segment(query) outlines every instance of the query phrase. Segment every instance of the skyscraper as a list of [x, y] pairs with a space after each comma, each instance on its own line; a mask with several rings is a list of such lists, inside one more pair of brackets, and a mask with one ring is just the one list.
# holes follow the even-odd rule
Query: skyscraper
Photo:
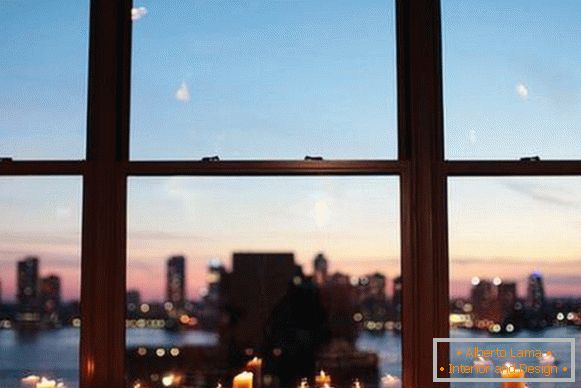
[[503, 315], [505, 317], [513, 312], [517, 300], [516, 283], [514, 282], [503, 282], [497, 285], [497, 292], [498, 298]]
[[55, 275], [51, 275], [41, 279], [40, 288], [40, 303], [43, 322], [50, 324], [57, 324], [59, 321], [59, 312], [61, 304], [61, 281], [59, 277]]
[[495, 287], [491, 281], [475, 278], [472, 279], [471, 302], [474, 307], [474, 315], [477, 320], [491, 320], [497, 323], [500, 319], [500, 306], [496, 297], [496, 291]]
[[167, 272], [166, 295], [166, 301], [171, 302], [175, 308], [183, 308], [185, 304], [185, 260], [184, 256], [173, 256], [168, 259], [167, 264]]
[[539, 272], [535, 271], [530, 275], [528, 279], [527, 294], [527, 306], [534, 310], [540, 310], [544, 307], [545, 303], [545, 299], [544, 284], [542, 276]]
[[397, 276], [393, 281], [393, 282], [392, 304], [395, 311], [397, 317], [399, 317], [401, 313], [402, 307], [402, 278], [401, 276]]
[[322, 253], [319, 253], [315, 258], [313, 262], [315, 283], [319, 285], [323, 285], [327, 281], [328, 271], [328, 261]]
[[39, 284], [38, 271], [39, 261], [37, 257], [29, 257], [17, 262], [17, 290], [18, 314], [17, 319], [21, 324], [38, 323], [40, 318], [39, 309], [39, 295], [38, 288]]
[[129, 289], [126, 294], [126, 298], [127, 310], [130, 312], [137, 310], [141, 303], [141, 296], [139, 290], [133, 289]]

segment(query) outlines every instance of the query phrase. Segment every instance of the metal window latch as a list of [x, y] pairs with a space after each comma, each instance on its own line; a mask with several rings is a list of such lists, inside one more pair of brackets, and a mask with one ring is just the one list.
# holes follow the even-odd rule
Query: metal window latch
[[11, 162], [13, 161], [12, 157], [0, 157], [0, 162]]
[[205, 157], [204, 157], [200, 160], [203, 162], [215, 162], [220, 161], [220, 159], [218, 155], [213, 156]]
[[538, 156], [532, 156], [530, 157], [522, 157], [521, 156], [520, 161], [524, 161], [535, 162], [541, 161], [541, 158]]
[[322, 161], [323, 159], [323, 157], [321, 156], [312, 156], [306, 155], [304, 159], [306, 161]]

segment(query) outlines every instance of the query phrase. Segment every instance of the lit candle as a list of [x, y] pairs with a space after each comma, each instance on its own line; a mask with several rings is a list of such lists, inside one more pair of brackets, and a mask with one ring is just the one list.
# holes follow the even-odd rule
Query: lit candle
[[[524, 378], [525, 374], [524, 370], [516, 368], [509, 364], [506, 364], [501, 371], [501, 378]], [[501, 385], [502, 388], [525, 388], [525, 382], [503, 382]]]
[[353, 381], [352, 388], [363, 388], [363, 384], [357, 379], [356, 379]]
[[22, 386], [25, 387], [29, 387], [33, 388], [36, 387], [36, 382], [37, 384], [40, 380], [40, 377], [35, 375], [30, 375], [21, 379]]
[[307, 378], [302, 378], [300, 383], [299, 384], [297, 388], [310, 388]]
[[396, 376], [393, 376], [389, 374], [387, 374], [381, 378], [381, 387], [384, 388], [401, 388], [402, 384], [401, 379]]
[[258, 358], [259, 357], [254, 357], [253, 359], [247, 362], [246, 367], [247, 371], [252, 372], [253, 374], [253, 387], [256, 388], [261, 388], [262, 384], [262, 370], [261, 372], [262, 364], [262, 359]]
[[233, 388], [252, 388], [253, 384], [253, 373], [251, 372], [247, 372], [245, 371], [235, 376], [233, 382]]
[[56, 388], [56, 381], [52, 380], [47, 380], [47, 379], [43, 377], [40, 381], [36, 383], [36, 388]]
[[321, 370], [319, 374], [315, 377], [315, 385], [317, 388], [321, 388], [325, 385], [331, 385], [331, 376], [327, 374], [322, 370]]

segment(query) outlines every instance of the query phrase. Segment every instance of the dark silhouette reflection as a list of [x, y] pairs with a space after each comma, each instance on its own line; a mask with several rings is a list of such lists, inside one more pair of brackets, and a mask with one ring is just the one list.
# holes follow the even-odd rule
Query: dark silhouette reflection
[[300, 378], [314, 375], [316, 371], [316, 359], [325, 344], [329, 343], [331, 336], [327, 314], [322, 305], [319, 291], [310, 280], [306, 280], [303, 276], [297, 275], [289, 285], [288, 291], [281, 301], [273, 310], [266, 328], [265, 368], [266, 372], [278, 377], [281, 386], [288, 386], [295, 385]]
[[[217, 334], [216, 343], [180, 346], [175, 349], [148, 349], [144, 347], [128, 348], [128, 382], [131, 387], [137, 382], [150, 387], [163, 386], [162, 377], [170, 373], [180, 376], [179, 384], [172, 386], [191, 387], [214, 387], [220, 381], [224, 387], [230, 387], [234, 376], [247, 368], [246, 364], [253, 356], [262, 359], [261, 380], [256, 382], [255, 388], [278, 388], [295, 387], [302, 378], [308, 378], [313, 386], [313, 377], [322, 369], [333, 376], [333, 386], [349, 386], [356, 377], [368, 387], [378, 386], [378, 357], [375, 353], [357, 350], [355, 344], [359, 332], [365, 329], [364, 322], [374, 316], [385, 318], [390, 309], [385, 292], [385, 276], [376, 274], [361, 280], [338, 273], [329, 276], [327, 260], [322, 254], [314, 259], [313, 275], [308, 276], [303, 273], [302, 267], [296, 264], [293, 253], [234, 253], [231, 272], [216, 263], [210, 265], [207, 292], [199, 301], [180, 303], [165, 303], [165, 322], [175, 323], [164, 328], [177, 336], [212, 332]], [[160, 308], [152, 305], [146, 309], [152, 322]], [[170, 278], [185, 276], [185, 269], [181, 267]], [[138, 326], [141, 314], [135, 315]], [[367, 300], [365, 312], [362, 302]]]

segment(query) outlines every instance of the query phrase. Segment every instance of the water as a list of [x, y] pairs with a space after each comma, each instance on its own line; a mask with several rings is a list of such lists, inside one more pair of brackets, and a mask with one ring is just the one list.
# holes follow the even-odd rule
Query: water
[[[35, 335], [23, 336], [14, 331], [0, 329], [0, 388], [19, 388], [19, 379], [29, 374], [44, 375], [63, 379], [69, 388], [78, 388], [78, 358], [79, 330], [74, 328], [65, 328], [60, 330], [39, 332]], [[128, 346], [190, 346], [215, 344], [218, 339], [216, 334], [196, 331], [177, 333], [152, 329], [128, 329], [127, 334]], [[362, 350], [378, 352], [380, 361], [380, 373], [401, 376], [401, 340], [399, 336], [389, 332], [381, 336], [362, 333], [357, 342], [357, 347]], [[522, 331], [513, 337], [519, 338], [534, 337], [563, 337], [576, 338], [576, 359], [581, 361], [581, 331], [570, 328], [553, 328], [540, 332], [532, 332]], [[530, 384], [530, 388], [571, 388], [579, 385], [579, 383], [542, 384]], [[485, 333], [462, 331], [452, 331], [452, 337], [487, 337]], [[458, 383], [454, 387], [492, 388], [498, 386], [490, 383], [475, 384]], [[581, 365], [576, 369], [576, 380], [581, 382]]]

